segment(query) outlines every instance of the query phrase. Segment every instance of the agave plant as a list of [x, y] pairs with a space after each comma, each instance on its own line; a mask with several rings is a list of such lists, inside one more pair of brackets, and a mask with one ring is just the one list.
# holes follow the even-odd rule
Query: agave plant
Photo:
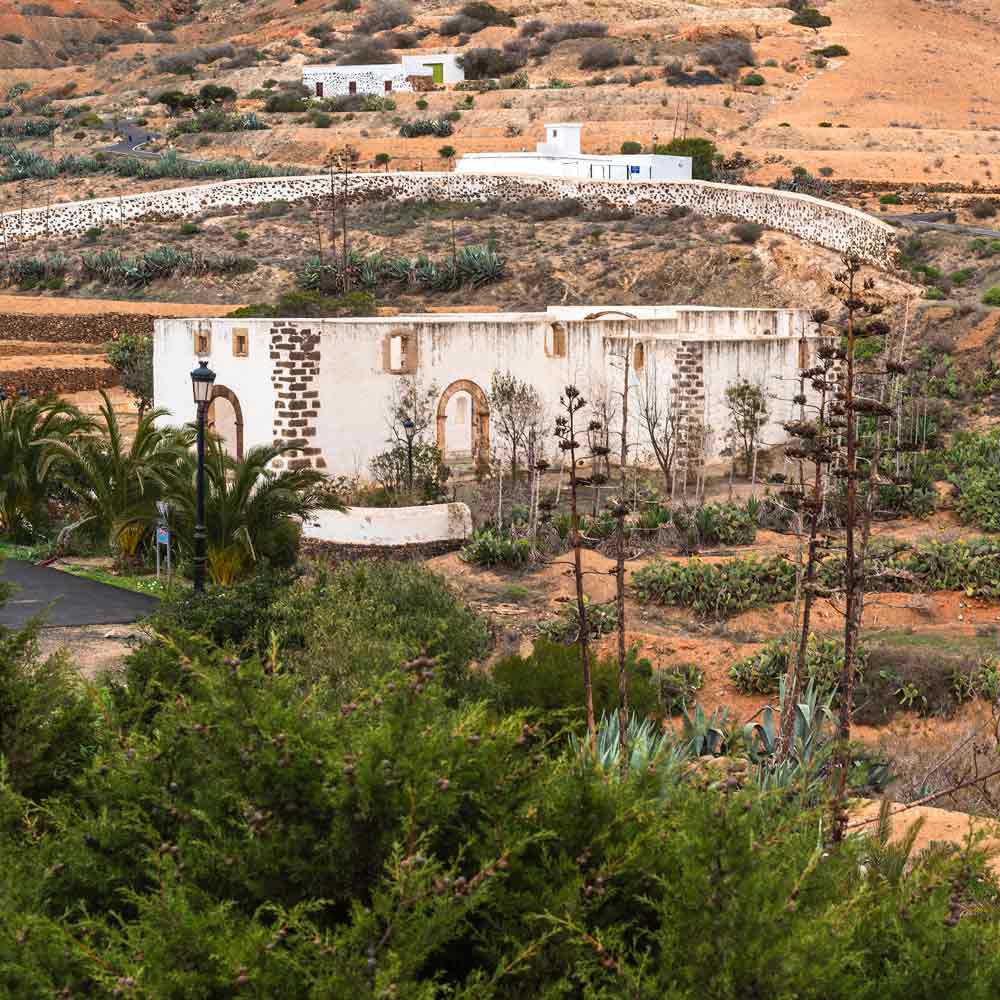
[[[263, 445], [251, 448], [240, 461], [228, 454], [219, 438], [211, 436], [206, 443], [206, 499], [207, 567], [213, 583], [227, 586], [246, 573], [250, 566], [264, 556], [273, 554], [282, 546], [290, 531], [296, 532], [298, 521], [321, 509], [341, 509], [329, 492], [321, 489], [327, 477], [317, 470], [303, 469], [275, 471], [270, 464], [295, 446]], [[192, 539], [195, 519], [196, 480], [196, 458], [188, 451], [181, 460], [178, 475], [173, 478], [169, 495], [174, 510], [178, 539]]]
[[683, 713], [683, 726], [680, 741], [687, 755], [694, 757], [705, 756], [714, 756], [720, 754], [730, 742], [731, 732], [727, 725], [728, 719], [728, 709], [716, 708], [709, 717], [699, 703], [691, 714], [685, 709]]
[[[644, 772], [653, 767], [669, 767], [680, 763], [686, 757], [685, 748], [676, 744], [667, 733], [651, 720], [631, 714], [628, 722], [627, 735], [629, 749], [628, 770], [633, 773]], [[597, 731], [597, 766], [609, 774], [620, 774], [620, 736], [619, 721], [616, 714], [602, 714]], [[570, 734], [569, 741], [573, 754], [582, 760], [590, 758], [589, 741]]]
[[90, 427], [88, 421], [71, 405], [52, 396], [41, 399], [13, 399], [0, 402], [0, 534], [14, 536], [23, 530], [37, 528], [45, 518], [47, 497], [55, 475], [50, 456], [56, 443], [64, 444]]
[[[803, 700], [796, 704], [792, 743], [790, 757], [801, 764], [810, 766], [826, 755], [830, 744], [832, 728], [835, 724], [833, 705], [835, 693], [831, 691], [823, 692], [817, 687], [815, 678], [811, 678], [801, 696]], [[744, 726], [744, 737], [751, 759], [756, 763], [761, 763], [771, 757], [775, 752], [778, 733], [775, 710], [769, 704], [761, 714], [761, 721]], [[784, 677], [780, 683], [779, 703], [784, 704]]]
[[131, 442], [127, 441], [109, 396], [103, 389], [99, 421], [90, 425], [91, 433], [45, 439], [47, 454], [42, 466], [43, 472], [57, 471], [82, 508], [83, 516], [76, 526], [96, 524], [110, 545], [128, 559], [133, 557], [155, 518], [155, 502], [163, 497], [180, 463], [188, 452], [192, 438], [190, 431], [157, 426], [157, 421], [167, 413], [162, 409], [147, 410], [140, 418]]
[[489, 246], [465, 247], [458, 251], [456, 259], [457, 268], [461, 277], [471, 281], [475, 287], [502, 279], [506, 273], [506, 261], [502, 258]]

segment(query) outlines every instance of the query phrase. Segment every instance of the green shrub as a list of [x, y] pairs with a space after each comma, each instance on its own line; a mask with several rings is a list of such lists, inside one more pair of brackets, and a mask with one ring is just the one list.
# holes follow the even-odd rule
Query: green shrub
[[741, 82], [743, 86], [757, 87], [765, 85], [766, 81], [763, 75], [756, 73], [749, 73], [742, 78]]
[[844, 57], [850, 54], [847, 48], [839, 44], [832, 44], [821, 49], [813, 50], [815, 55], [819, 55], [827, 58]]
[[283, 292], [275, 303], [261, 303], [240, 307], [227, 314], [231, 318], [329, 317], [372, 316], [376, 314], [376, 305], [374, 297], [370, 292], [356, 291], [337, 297], [326, 296], [316, 291], [300, 291]]
[[401, 137], [408, 138], [434, 136], [441, 138], [451, 136], [454, 132], [454, 128], [447, 115], [439, 119], [417, 119], [403, 124], [398, 131]]
[[894, 193], [887, 193], [880, 196], [879, 199], [880, 204], [885, 205], [898, 205], [902, 203], [902, 201], [898, 194]]
[[484, 623], [464, 604], [443, 577], [415, 563], [365, 561], [319, 572], [313, 580], [300, 582], [275, 604], [276, 629], [291, 669], [308, 682], [321, 681], [347, 691], [422, 654], [432, 661], [435, 675], [443, 683], [454, 689], [466, 683], [469, 664], [487, 650], [489, 639]]
[[969, 205], [970, 211], [974, 218], [981, 220], [995, 217], [997, 214], [997, 204], [989, 199], [981, 198], [972, 200]]
[[[276, 627], [269, 608], [295, 583], [296, 575], [267, 570], [236, 582], [227, 587], [213, 587], [201, 595], [188, 592], [164, 601], [153, 619], [153, 627], [166, 631], [177, 631], [200, 635], [219, 647], [264, 649], [269, 641], [271, 630]], [[130, 676], [129, 684], [135, 683]]]
[[[580, 649], [575, 645], [566, 645], [541, 638], [535, 642], [529, 657], [511, 656], [498, 662], [492, 671], [498, 701], [505, 710], [526, 709], [548, 712], [569, 710], [580, 717], [584, 710], [584, 695]], [[630, 709], [641, 717], [657, 713], [659, 705], [654, 675], [648, 660], [638, 658], [634, 650], [628, 654], [627, 668]], [[591, 653], [591, 670], [594, 706], [596, 716], [618, 711], [618, 667], [616, 658], [599, 659]]]
[[[556, 618], [540, 623], [538, 627], [539, 634], [550, 640], [565, 643], [575, 642], [580, 636], [580, 620], [578, 606], [575, 601], [568, 601], [562, 607]], [[596, 638], [612, 632], [617, 628], [617, 609], [615, 603], [593, 604], [585, 597], [586, 618], [589, 636]]]
[[730, 229], [731, 234], [739, 241], [746, 244], [753, 244], [759, 241], [764, 231], [764, 227], [758, 223], [748, 222], [741, 222], [733, 225]]
[[994, 286], [985, 291], [981, 300], [984, 304], [992, 306], [1000, 306], [1000, 286]]
[[[96, 751], [98, 741], [97, 712], [94, 700], [88, 696], [74, 666], [63, 651], [44, 658], [39, 654], [38, 639], [41, 622], [37, 621], [19, 632], [0, 626], [0, 799], [5, 776], [17, 793], [36, 799], [41, 799], [67, 786], [84, 767]], [[9, 595], [5, 585], [0, 584], [0, 607]]]
[[486, 567], [502, 566], [509, 568], [523, 567], [529, 563], [531, 558], [531, 541], [526, 538], [513, 538], [507, 533], [489, 527], [477, 530], [461, 551], [461, 558], [467, 562]]
[[641, 600], [660, 604], [690, 607], [700, 615], [722, 618], [765, 604], [790, 600], [794, 595], [796, 572], [793, 563], [779, 557], [761, 560], [754, 556], [730, 559], [723, 563], [707, 564], [693, 558], [686, 563], [654, 561], [633, 574], [633, 586]]
[[946, 298], [945, 293], [938, 288], [932, 286], [925, 289], [924, 297], [929, 300], [942, 300]]
[[661, 669], [654, 673], [653, 680], [657, 687], [659, 707], [665, 715], [678, 715], [695, 704], [697, 693], [704, 684], [704, 671], [695, 664], [683, 664]]
[[832, 24], [831, 18], [822, 14], [814, 8], [805, 7], [797, 12], [794, 16], [789, 19], [790, 23], [798, 26], [802, 26], [816, 30], [820, 28], [827, 27]]
[[179, 228], [179, 233], [181, 236], [188, 237], [196, 235], [201, 232], [201, 228], [196, 223], [188, 222], [183, 222]]
[[[730, 676], [739, 690], [744, 693], [776, 693], [788, 669], [790, 656], [798, 656], [797, 646], [786, 639], [778, 639], [767, 642], [761, 651], [735, 663], [730, 669]], [[843, 640], [810, 633], [807, 643], [805, 667], [805, 677], [815, 680], [820, 690], [830, 690], [837, 686], [843, 665]]]
[[642, 153], [642, 146], [641, 142], [629, 140], [622, 143], [620, 149], [621, 154], [626, 155], [634, 155]]
[[687, 156], [692, 158], [692, 178], [698, 180], [712, 180], [716, 163], [721, 157], [716, 146], [711, 140], [699, 137], [673, 139], [670, 143], [654, 145], [653, 153], [662, 155]]

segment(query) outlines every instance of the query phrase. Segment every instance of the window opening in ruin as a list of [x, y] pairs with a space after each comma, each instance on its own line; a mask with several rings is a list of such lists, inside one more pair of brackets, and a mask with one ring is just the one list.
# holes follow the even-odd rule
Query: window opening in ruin
[[545, 345], [545, 352], [547, 357], [557, 358], [566, 356], [566, 334], [565, 329], [561, 323], [556, 322], [552, 324], [546, 332]]
[[357, 85], [356, 81], [349, 81], [348, 85], [348, 89], [349, 95], [353, 95], [357, 93]]
[[635, 371], [641, 371], [644, 365], [644, 343], [636, 343], [634, 349], [633, 367]]
[[195, 353], [200, 356], [210, 354], [210, 336], [207, 332], [199, 331], [195, 333]]
[[398, 374], [411, 374], [416, 371], [416, 345], [412, 334], [406, 333], [389, 334], [383, 346], [383, 369], [389, 373]]
[[393, 84], [391, 79], [386, 79], [384, 82], [384, 88], [385, 92], [391, 92]]
[[244, 357], [248, 356], [248, 332], [244, 329], [237, 329], [233, 331], [233, 355], [237, 357]]
[[321, 82], [316, 82], [315, 87], [315, 96], [321, 98], [324, 96], [324, 84]]

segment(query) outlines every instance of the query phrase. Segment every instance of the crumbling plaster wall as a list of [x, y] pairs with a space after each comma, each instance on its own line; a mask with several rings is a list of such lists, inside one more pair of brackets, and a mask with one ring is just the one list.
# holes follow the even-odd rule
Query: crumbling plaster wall
[[191, 218], [216, 209], [255, 205], [281, 199], [292, 201], [328, 196], [334, 183], [339, 194], [345, 186], [349, 197], [361, 200], [411, 200], [472, 202], [575, 199], [588, 211], [605, 208], [628, 209], [640, 215], [662, 215], [680, 205], [708, 217], [723, 216], [754, 222], [841, 253], [850, 253], [877, 267], [890, 268], [896, 260], [895, 230], [876, 218], [851, 208], [797, 193], [698, 181], [646, 182], [599, 181], [507, 175], [502, 176], [443, 173], [399, 172], [341, 175], [316, 175], [238, 180], [110, 198], [62, 204], [0, 214], [0, 229], [7, 245], [41, 236], [80, 234], [92, 227], [129, 226], [151, 219]]

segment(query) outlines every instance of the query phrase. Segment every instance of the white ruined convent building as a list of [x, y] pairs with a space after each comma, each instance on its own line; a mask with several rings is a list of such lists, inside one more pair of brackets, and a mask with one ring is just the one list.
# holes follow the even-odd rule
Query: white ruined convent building
[[[725, 397], [726, 387], [743, 378], [761, 386], [770, 396], [768, 421], [761, 438], [772, 445], [785, 439], [782, 423], [795, 415], [791, 399], [801, 368], [813, 364], [820, 339], [806, 309], [745, 309], [692, 306], [564, 307], [529, 313], [438, 314], [332, 319], [163, 319], [156, 322], [154, 342], [155, 402], [169, 411], [164, 423], [186, 422], [195, 418], [189, 373], [203, 357], [217, 375], [209, 419], [234, 455], [261, 443], [296, 442], [296, 450], [280, 462], [293, 467], [317, 467], [334, 474], [367, 474], [371, 459], [386, 449], [387, 419], [400, 388], [412, 377], [427, 391], [433, 388], [435, 417], [429, 436], [455, 471], [490, 461], [495, 444], [488, 393], [494, 371], [508, 372], [535, 387], [553, 421], [565, 386], [575, 384], [594, 403], [620, 384], [623, 352], [630, 344], [632, 384], [637, 398], [655, 392], [662, 408], [674, 408], [700, 461], [715, 459], [725, 447], [729, 417]], [[640, 452], [649, 454], [649, 443], [636, 431]]]
[[631, 181], [640, 180], [671, 181], [692, 179], [692, 159], [688, 157], [648, 154], [597, 155], [581, 153], [581, 123], [554, 123], [545, 125], [546, 141], [536, 144], [535, 151], [465, 154], [457, 162], [456, 171], [460, 173], [481, 174], [525, 174], [583, 179]]
[[401, 63], [362, 65], [315, 64], [303, 66], [303, 83], [313, 96], [320, 98], [358, 94], [363, 95], [375, 94], [382, 95], [397, 91], [411, 91], [432, 88], [436, 85], [454, 84], [464, 80], [464, 72], [458, 62], [459, 54], [420, 52], [403, 56]]

